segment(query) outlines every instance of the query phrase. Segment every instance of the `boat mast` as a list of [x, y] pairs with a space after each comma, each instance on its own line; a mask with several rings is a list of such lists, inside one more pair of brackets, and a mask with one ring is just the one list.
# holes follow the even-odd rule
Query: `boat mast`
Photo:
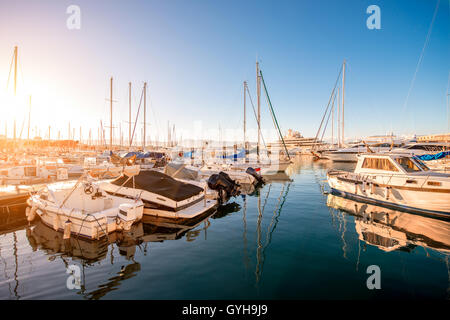
[[331, 145], [334, 146], [334, 121], [335, 105], [334, 101], [333, 99], [332, 110], [332, 124], [331, 141]]
[[244, 130], [243, 134], [244, 150], [246, 147], [246, 97], [247, 83], [248, 82], [244, 81], [244, 119], [243, 130]]
[[129, 82], [129, 143], [131, 147], [131, 82]]
[[343, 70], [342, 87], [342, 144], [344, 144], [344, 107], [345, 89], [345, 69], [346, 63], [344, 58], [343, 66]]
[[30, 132], [30, 124], [31, 108], [31, 96], [30, 94], [29, 101], [29, 111], [28, 124], [27, 137], [28, 142], [30, 138], [29, 134]]
[[259, 163], [260, 157], [260, 110], [260, 99], [261, 87], [259, 71], [259, 64], [257, 60], [256, 65], [256, 72], [257, 92], [257, 114], [258, 130], [257, 149], [257, 159]]
[[16, 97], [17, 80], [17, 64], [18, 52], [18, 48], [19, 47], [15, 46], [14, 51], [14, 94]]
[[112, 113], [113, 95], [113, 77], [111, 77], [110, 80], [110, 149], [112, 152], [112, 135], [113, 131], [112, 120]]
[[143, 151], [145, 151], [146, 139], [146, 96], [147, 84], [148, 83], [144, 82], [144, 121], [143, 126], [144, 124], [143, 133]]
[[337, 125], [337, 134], [338, 148], [341, 148], [341, 112], [340, 93], [340, 87], [338, 87], [337, 94], [337, 104], [338, 108]]

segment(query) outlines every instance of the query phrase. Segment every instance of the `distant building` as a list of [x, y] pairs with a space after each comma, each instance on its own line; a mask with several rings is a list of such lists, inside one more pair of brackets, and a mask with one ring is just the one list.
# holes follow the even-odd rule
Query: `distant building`
[[420, 142], [450, 142], [450, 133], [445, 133], [447, 134], [439, 134], [429, 135], [417, 137], [417, 141]]

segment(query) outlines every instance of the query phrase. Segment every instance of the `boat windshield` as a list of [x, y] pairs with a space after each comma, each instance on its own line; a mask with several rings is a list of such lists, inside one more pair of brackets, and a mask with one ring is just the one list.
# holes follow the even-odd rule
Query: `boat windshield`
[[414, 160], [419, 166], [423, 171], [428, 171], [430, 170], [426, 164], [424, 162], [417, 158], [414, 158]]
[[418, 172], [422, 170], [409, 158], [407, 157], [400, 157], [395, 159], [397, 163], [399, 163], [403, 168], [407, 172]]

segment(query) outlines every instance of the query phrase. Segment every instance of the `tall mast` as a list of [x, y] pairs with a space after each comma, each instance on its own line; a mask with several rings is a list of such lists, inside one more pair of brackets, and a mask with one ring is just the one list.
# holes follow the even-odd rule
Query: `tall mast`
[[340, 93], [340, 87], [338, 87], [337, 94], [337, 105], [338, 109], [337, 122], [337, 138], [338, 146], [340, 149], [341, 145], [341, 112]]
[[14, 95], [16, 95], [17, 83], [17, 64], [18, 52], [18, 48], [19, 47], [15, 46], [14, 51]]
[[247, 83], [248, 82], [244, 81], [244, 119], [243, 130], [244, 130], [243, 134], [244, 150], [246, 147], [246, 97]]
[[145, 151], [146, 139], [146, 96], [147, 84], [148, 83], [144, 82], [144, 121], [143, 126], [144, 124], [143, 133], [143, 151]]
[[129, 139], [129, 144], [131, 147], [131, 82], [129, 82], [129, 137], [128, 135]]
[[256, 62], [256, 72], [257, 92], [257, 114], [258, 130], [257, 149], [257, 153], [258, 161], [259, 163], [260, 149], [260, 95], [261, 91], [259, 71], [259, 64], [260, 63]]
[[113, 131], [112, 118], [112, 114], [113, 96], [113, 77], [111, 77], [110, 80], [110, 149], [112, 152], [112, 135]]
[[335, 100], [333, 100], [332, 109], [332, 120], [331, 124], [332, 122], [331, 138], [331, 143], [333, 147], [334, 144], [334, 121], [335, 105]]
[[345, 67], [346, 65], [345, 60], [344, 58], [343, 66], [343, 70], [342, 87], [342, 144], [344, 144], [344, 106], [345, 88]]
[[29, 101], [29, 110], [28, 125], [27, 139], [29, 142], [30, 136], [29, 137], [30, 132], [30, 124], [31, 108], [31, 96], [30, 94]]

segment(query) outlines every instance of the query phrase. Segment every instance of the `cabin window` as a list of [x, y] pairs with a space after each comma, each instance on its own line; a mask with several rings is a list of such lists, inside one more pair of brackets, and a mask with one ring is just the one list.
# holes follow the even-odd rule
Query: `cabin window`
[[389, 171], [398, 171], [398, 170], [390, 160], [385, 158], [365, 158], [363, 163], [362, 168], [366, 168], [371, 169]]
[[423, 171], [428, 171], [430, 170], [425, 163], [424, 163], [420, 160], [416, 158], [414, 158], [415, 161]]
[[35, 177], [36, 175], [36, 167], [26, 167], [25, 166], [24, 171], [25, 176], [30, 176]]
[[400, 157], [396, 159], [396, 162], [400, 164], [407, 172], [416, 172], [421, 171], [419, 168], [410, 158], [406, 157]]

